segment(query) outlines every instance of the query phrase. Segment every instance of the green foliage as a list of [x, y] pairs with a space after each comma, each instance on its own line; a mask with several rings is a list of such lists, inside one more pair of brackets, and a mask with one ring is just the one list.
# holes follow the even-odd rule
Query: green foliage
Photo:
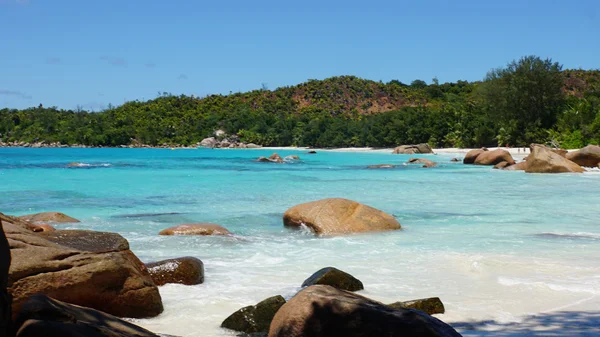
[[342, 76], [308, 82], [271, 91], [265, 85], [259, 90], [243, 93], [199, 97], [161, 93], [154, 99], [145, 102], [133, 101], [96, 113], [39, 107], [20, 110], [4, 108], [0, 112], [0, 140], [32, 142], [42, 141], [99, 146], [115, 146], [134, 143], [153, 145], [168, 144], [192, 145], [213, 134], [218, 129], [238, 135], [242, 141], [268, 146], [290, 146], [342, 147], [349, 146], [391, 147], [401, 144], [428, 143], [434, 147], [471, 147], [505, 145], [524, 145], [530, 142], [556, 141], [564, 147], [576, 147], [600, 141], [600, 71], [562, 70], [558, 63], [534, 57], [527, 57], [509, 63], [507, 67], [491, 71], [484, 82], [461, 81], [440, 84], [436, 77], [429, 86], [423, 80], [415, 80], [409, 86], [397, 80], [386, 83], [371, 81], [351, 76]]

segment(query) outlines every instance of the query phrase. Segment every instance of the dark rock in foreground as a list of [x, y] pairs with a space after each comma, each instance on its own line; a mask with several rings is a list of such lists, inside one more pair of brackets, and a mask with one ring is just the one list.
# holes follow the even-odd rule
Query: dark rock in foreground
[[155, 284], [159, 286], [169, 283], [177, 283], [187, 285], [194, 285], [204, 283], [204, 266], [202, 261], [193, 257], [183, 257], [179, 258], [169, 259], [145, 264], [147, 269]]
[[437, 314], [441, 314], [445, 313], [445, 308], [441, 300], [437, 297], [432, 297], [434, 298], [429, 298], [413, 300], [409, 301], [397, 302], [387, 305], [393, 308], [401, 308], [414, 309], [422, 311], [430, 315]]
[[29, 230], [10, 223], [3, 222], [3, 227], [7, 235], [13, 259], [9, 275], [9, 288], [13, 298], [12, 309], [16, 314], [30, 295], [43, 294], [66, 302], [93, 308], [121, 317], [143, 318], [157, 316], [163, 309], [160, 294], [142, 262], [129, 250], [128, 242], [118, 234], [88, 231], [63, 230], [44, 233], [34, 233]]
[[333, 267], [326, 267], [316, 272], [306, 280], [303, 282], [302, 287], [307, 287], [313, 285], [327, 285], [332, 286], [338, 289], [350, 291], [356, 291], [364, 289], [363, 283], [351, 275], [345, 272], [340, 270]]
[[247, 306], [237, 311], [224, 320], [220, 327], [247, 333], [258, 333], [268, 331], [272, 320], [276, 313], [286, 302], [282, 296], [278, 295], [266, 299], [253, 306]]
[[452, 337], [461, 336], [452, 327], [437, 319], [420, 311], [411, 309], [395, 309], [378, 302], [350, 292], [339, 290], [329, 286], [315, 285], [304, 289], [300, 292], [281, 308], [274, 317], [269, 330], [269, 337], [368, 337], [375, 336], [398, 337]]
[[34, 295], [24, 304], [16, 319], [16, 325], [18, 330], [17, 337], [24, 337], [131, 337], [157, 337], [159, 336], [147, 330], [108, 314], [89, 308], [73, 305], [52, 299], [43, 295]]
[[11, 306], [11, 297], [8, 292], [8, 277], [11, 260], [11, 256], [8, 242], [2, 227], [2, 220], [0, 220], [0, 336], [13, 336]]
[[329, 235], [394, 230], [400, 229], [401, 227], [397, 220], [392, 216], [372, 207], [347, 199], [337, 198], [330, 198], [311, 202], [295, 206], [287, 210], [284, 214], [283, 221], [285, 226], [290, 227], [299, 228], [303, 226], [307, 227], [317, 234]]

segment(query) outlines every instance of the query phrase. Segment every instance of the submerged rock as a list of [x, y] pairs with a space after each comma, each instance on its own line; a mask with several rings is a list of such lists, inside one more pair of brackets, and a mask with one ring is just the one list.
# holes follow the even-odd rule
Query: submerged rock
[[262, 162], [283, 163], [284, 163], [284, 159], [276, 153], [273, 153], [270, 157], [266, 158], [267, 157], [260, 157], [255, 161]]
[[449, 161], [454, 162], [459, 162], [461, 161], [457, 158], [453, 158]]
[[283, 222], [286, 227], [290, 227], [299, 228], [303, 226], [307, 227], [317, 234], [329, 235], [396, 230], [401, 228], [400, 224], [394, 217], [379, 210], [359, 203], [351, 200], [339, 198], [330, 198], [297, 205], [289, 209], [284, 213]]
[[187, 285], [194, 285], [204, 283], [204, 267], [202, 261], [194, 257], [182, 257], [178, 258], [170, 259], [145, 264], [147, 269], [154, 282], [158, 287], [168, 283], [177, 283]]
[[317, 151], [313, 150], [311, 150], [306, 153], [310, 154], [317, 154]]
[[3, 227], [7, 235], [13, 259], [9, 275], [10, 291], [13, 297], [12, 311], [17, 313], [27, 298], [34, 294], [43, 294], [66, 302], [89, 307], [122, 317], [144, 318], [158, 315], [163, 309], [161, 298], [157, 288], [142, 262], [130, 251], [128, 242], [118, 234], [101, 232], [70, 230], [63, 230], [51, 232], [34, 233], [27, 229], [3, 221]]
[[480, 149], [475, 149], [468, 151], [463, 160], [463, 164], [474, 164], [475, 161], [478, 156], [483, 153], [489, 150], [485, 147]]
[[588, 167], [598, 167], [600, 164], [600, 146], [593, 145], [589, 145], [579, 150], [567, 153], [566, 158], [577, 164], [581, 166]]
[[431, 297], [433, 298], [418, 299], [409, 301], [397, 302], [387, 305], [393, 308], [397, 308], [414, 309], [422, 311], [430, 315], [437, 314], [441, 314], [445, 313], [445, 308], [441, 300], [437, 297]]
[[479, 154], [476, 158], [474, 164], [477, 165], [494, 165], [498, 164], [503, 161], [507, 162], [510, 166], [516, 163], [508, 151], [501, 149], [497, 149], [492, 151], [485, 151]]
[[545, 147], [532, 144], [530, 154], [527, 161], [527, 166], [525, 171], [529, 173], [580, 173], [585, 171], [582, 167], [566, 158], [563, 157], [551, 151]]
[[163, 230], [159, 232], [159, 235], [201, 235], [205, 236], [210, 235], [231, 235], [231, 233], [225, 228], [216, 224], [208, 223], [199, 223], [197, 224], [184, 224], [176, 226], [171, 227]]
[[147, 330], [108, 314], [89, 308], [70, 304], [53, 299], [43, 295], [34, 295], [25, 302], [16, 320], [16, 324], [18, 331], [17, 337], [39, 337], [44, 336], [55, 337], [160, 337]]
[[286, 302], [282, 296], [278, 295], [266, 299], [253, 306], [247, 306], [237, 311], [225, 319], [221, 325], [221, 327], [237, 331], [248, 333], [256, 333], [268, 331], [272, 321], [276, 313]]
[[393, 150], [392, 154], [429, 154], [433, 153], [433, 151], [430, 146], [426, 143], [421, 143], [423, 144], [411, 145], [402, 145], [397, 147]]
[[461, 336], [452, 327], [437, 319], [418, 310], [400, 308], [395, 309], [362, 296], [323, 285], [316, 285], [304, 289], [282, 306], [273, 319], [269, 331], [269, 337], [334, 337], [338, 336], [351, 337], [383, 336], [390, 337], [457, 337]]
[[394, 168], [397, 166], [390, 164], [380, 164], [376, 165], [370, 165], [366, 167], [369, 169], [389, 169]]
[[297, 155], [289, 155], [284, 158], [284, 161], [291, 161], [300, 160], [300, 157]]
[[438, 165], [434, 162], [430, 160], [423, 158], [410, 158], [408, 161], [409, 164], [423, 164], [424, 169], [425, 168], [429, 168], [437, 166]]
[[350, 291], [356, 291], [364, 289], [363, 283], [351, 275], [345, 272], [333, 267], [326, 267], [316, 272], [311, 276], [303, 282], [302, 287], [306, 287], [319, 284], [332, 286], [338, 289]]
[[57, 212], [42, 212], [44, 213], [39, 213], [20, 216], [18, 217], [19, 219], [31, 222], [41, 222], [62, 223], [75, 223], [80, 222], [79, 220], [71, 217], [63, 213]]

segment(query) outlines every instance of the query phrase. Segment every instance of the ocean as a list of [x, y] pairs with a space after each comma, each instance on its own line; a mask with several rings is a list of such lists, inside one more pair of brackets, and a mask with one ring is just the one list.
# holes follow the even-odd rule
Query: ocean
[[[436, 317], [462, 328], [465, 335], [479, 335], [468, 324], [490, 320], [499, 323], [518, 321], [527, 315], [567, 311], [585, 312], [600, 307], [600, 213], [599, 209], [600, 173], [545, 175], [504, 171], [452, 162], [453, 154], [421, 155], [438, 163], [439, 167], [426, 169], [418, 165], [402, 165], [411, 156], [374, 152], [343, 152], [323, 151], [310, 155], [304, 150], [276, 150], [282, 156], [297, 154], [301, 160], [284, 164], [254, 162], [258, 156], [269, 156], [275, 150], [159, 149], [42, 149], [0, 148], [0, 211], [11, 216], [55, 210], [80, 219], [82, 223], [57, 225], [58, 229], [83, 229], [117, 232], [129, 240], [132, 251], [144, 262], [187, 256], [199, 257], [205, 264], [205, 283], [195, 286], [169, 284], [160, 288], [165, 310], [159, 317], [134, 321], [155, 332], [180, 336], [231, 336], [236, 335], [219, 327], [224, 318], [238, 309], [274, 295], [293, 296], [306, 278], [322, 267], [333, 266], [357, 277], [366, 287], [360, 294], [387, 303], [439, 295], [446, 307], [446, 313]], [[283, 228], [282, 216], [286, 209], [298, 204], [330, 197], [348, 198], [377, 208], [395, 216], [404, 228], [400, 231], [319, 238], [310, 233]], [[159, 231], [176, 224], [212, 221], [235, 233], [230, 237], [158, 236]], [[398, 164], [396, 169], [366, 169], [373, 164]]]

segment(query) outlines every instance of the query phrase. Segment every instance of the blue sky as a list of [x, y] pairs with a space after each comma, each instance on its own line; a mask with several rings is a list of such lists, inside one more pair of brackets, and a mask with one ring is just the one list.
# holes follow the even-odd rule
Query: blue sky
[[216, 1], [168, 0], [0, 0], [0, 107], [22, 108], [41, 104], [70, 109], [79, 106], [98, 111], [109, 104], [118, 105], [127, 100], [148, 100], [162, 92], [202, 95], [259, 89], [264, 82], [270, 89], [299, 83], [309, 79], [321, 79], [338, 75], [352, 75], [385, 82], [394, 79], [409, 83], [416, 78], [430, 82], [436, 76], [441, 82], [482, 79], [488, 70], [525, 55], [549, 56], [569, 68], [600, 69], [600, 1], [590, 0], [418, 1], [347, 1], [308, 0], [302, 1], [220, 0]]

